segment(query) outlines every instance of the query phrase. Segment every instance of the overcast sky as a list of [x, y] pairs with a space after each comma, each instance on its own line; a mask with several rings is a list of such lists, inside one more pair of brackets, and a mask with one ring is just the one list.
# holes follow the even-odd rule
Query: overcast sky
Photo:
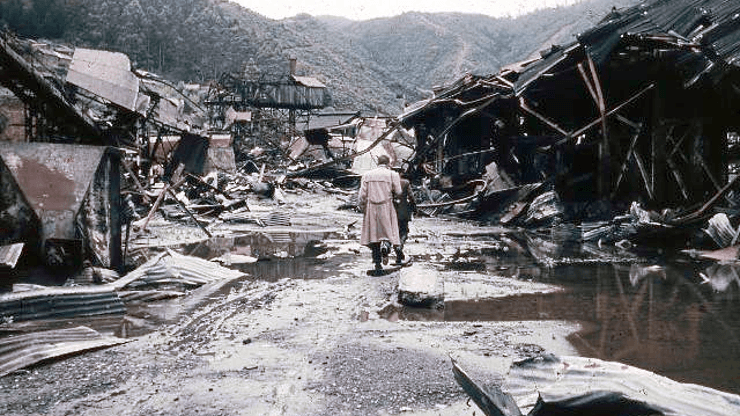
[[314, 16], [327, 15], [341, 16], [355, 20], [361, 20], [398, 15], [409, 11], [432, 12], [458, 12], [482, 14], [498, 17], [507, 16], [514, 16], [542, 8], [575, 3], [580, 0], [394, 0], [388, 1], [378, 0], [232, 0], [264, 16], [274, 19], [280, 19], [306, 13]]

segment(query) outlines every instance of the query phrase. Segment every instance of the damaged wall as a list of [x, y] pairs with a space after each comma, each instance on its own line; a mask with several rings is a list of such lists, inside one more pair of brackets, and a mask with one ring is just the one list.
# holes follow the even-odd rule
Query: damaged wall
[[119, 210], [120, 187], [119, 156], [114, 149], [96, 146], [70, 145], [43, 143], [14, 143], [0, 142], [0, 164], [4, 206], [2, 212], [7, 219], [7, 226], [23, 231], [23, 236], [7, 232], [2, 243], [17, 242], [16, 237], [32, 242], [37, 241], [35, 254], [51, 265], [70, 266], [81, 263], [83, 258], [91, 259], [94, 264], [110, 268], [118, 268], [121, 264], [121, 244]]

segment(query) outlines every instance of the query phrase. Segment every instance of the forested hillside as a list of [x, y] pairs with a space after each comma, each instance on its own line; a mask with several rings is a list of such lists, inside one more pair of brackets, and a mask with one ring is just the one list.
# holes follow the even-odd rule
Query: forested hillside
[[566, 43], [574, 40], [573, 35], [593, 25], [612, 8], [634, 4], [638, 0], [588, 0], [572, 6], [543, 10], [514, 19], [497, 19], [481, 15], [443, 13], [439, 14], [408, 13], [391, 18], [356, 21], [327, 16], [317, 17], [302, 15], [278, 21], [271, 20], [233, 3], [223, 0], [3, 0], [0, 4], [0, 23], [20, 36], [47, 39], [75, 46], [121, 51], [129, 55], [137, 67], [157, 73], [174, 81], [205, 82], [218, 78], [222, 72], [241, 72], [251, 59], [263, 74], [281, 75], [288, 71], [288, 57], [297, 57], [299, 74], [317, 77], [330, 87], [337, 109], [361, 110], [389, 114], [397, 114], [405, 102], [412, 102], [427, 96], [432, 86], [451, 82], [466, 72], [485, 74], [497, 71], [502, 65], [526, 59], [553, 43]]

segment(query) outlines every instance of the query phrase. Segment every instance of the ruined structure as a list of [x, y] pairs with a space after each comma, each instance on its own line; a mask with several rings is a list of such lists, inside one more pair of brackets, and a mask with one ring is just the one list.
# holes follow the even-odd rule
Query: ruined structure
[[436, 93], [433, 98], [410, 107], [400, 118], [403, 126], [416, 130], [417, 146], [412, 162], [415, 173], [437, 175], [455, 186], [482, 175], [491, 162], [514, 184], [550, 183], [564, 201], [608, 201], [622, 209], [633, 200], [658, 208], [673, 206], [689, 207], [713, 197], [729, 179], [726, 154], [728, 135], [738, 131], [740, 87], [740, 3], [721, 0], [658, 0], [610, 13], [597, 26], [578, 36], [577, 41], [542, 52], [541, 58], [504, 67], [500, 73], [487, 76], [468, 75]]
[[[154, 155], [164, 136], [179, 135], [202, 129], [205, 119], [195, 104], [155, 75], [132, 70], [128, 56], [119, 53], [78, 48], [56, 47], [6, 36], [0, 39], [0, 84], [11, 92], [22, 104], [13, 106], [13, 110], [6, 124], [23, 126], [22, 136], [17, 128], [0, 147], [0, 184], [2, 199], [0, 244], [26, 243], [27, 251], [47, 265], [77, 267], [86, 259], [95, 265], [118, 269], [122, 266], [121, 239], [122, 219], [120, 213], [121, 173], [139, 170], [146, 175]], [[125, 161], [123, 149], [138, 157], [139, 164]]]
[[207, 103], [214, 129], [232, 132], [237, 148], [250, 148], [259, 144], [249, 141], [254, 137], [259, 137], [272, 147], [279, 146], [282, 139], [298, 135], [299, 126], [308, 127], [312, 113], [331, 105], [331, 96], [326, 86], [315, 78], [296, 75], [296, 60], [291, 58], [289, 72], [285, 75], [260, 73], [252, 64], [241, 74], [224, 73], [221, 78], [209, 91]]

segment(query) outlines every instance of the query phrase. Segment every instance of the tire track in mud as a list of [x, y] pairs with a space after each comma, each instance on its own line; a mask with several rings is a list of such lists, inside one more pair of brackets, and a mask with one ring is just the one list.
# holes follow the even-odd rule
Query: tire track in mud
[[230, 319], [239, 314], [262, 308], [271, 303], [279, 291], [285, 290], [290, 282], [286, 280], [277, 282], [271, 284], [257, 281], [245, 281], [246, 288], [239, 290], [232, 289], [224, 298], [207, 304], [198, 308], [193, 315], [168, 330], [163, 331], [169, 337], [177, 340], [172, 349], [181, 349], [186, 347], [192, 350], [196, 350], [208, 343], [209, 340], [217, 336], [219, 329]]

